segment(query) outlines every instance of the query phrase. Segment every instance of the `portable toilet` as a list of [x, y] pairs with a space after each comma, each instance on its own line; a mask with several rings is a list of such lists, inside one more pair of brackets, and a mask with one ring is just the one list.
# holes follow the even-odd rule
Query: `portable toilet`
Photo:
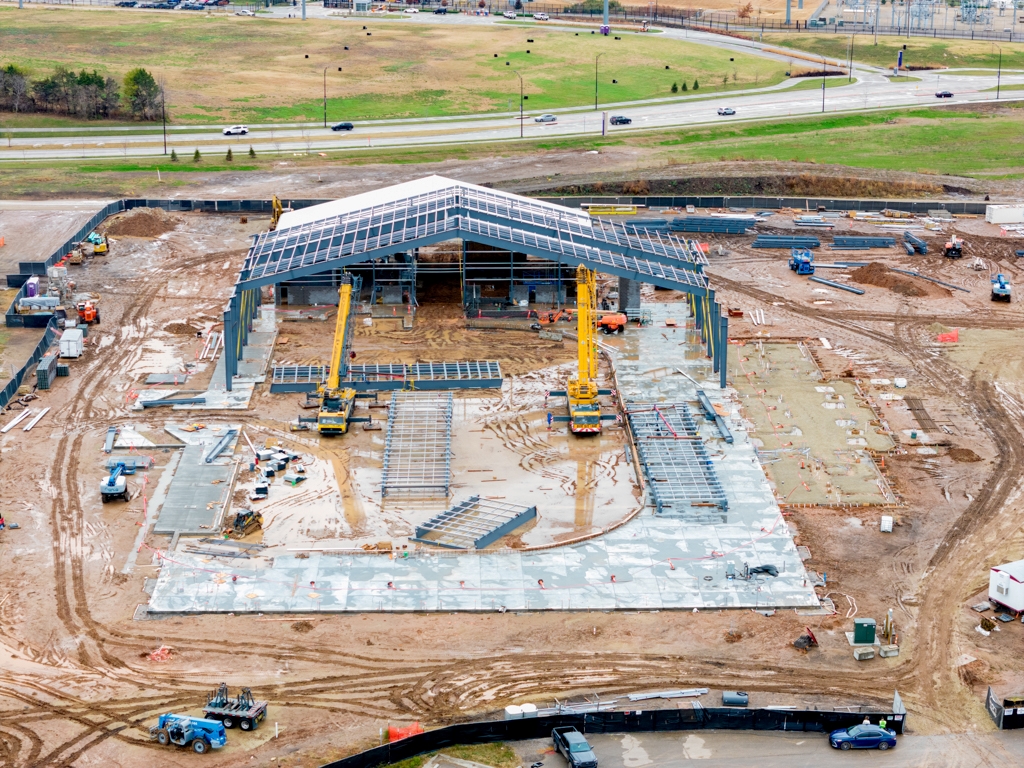
[[1016, 613], [1024, 612], [1024, 559], [991, 568], [990, 574], [989, 599], [994, 602]]
[[873, 644], [876, 639], [876, 620], [868, 618], [858, 618], [854, 620], [854, 633], [853, 640], [854, 644]]

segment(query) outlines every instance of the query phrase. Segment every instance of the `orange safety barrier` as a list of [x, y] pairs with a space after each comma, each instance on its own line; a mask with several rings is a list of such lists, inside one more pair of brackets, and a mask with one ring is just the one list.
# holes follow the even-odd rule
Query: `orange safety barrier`
[[414, 722], [406, 727], [389, 726], [388, 732], [389, 738], [389, 742], [392, 742], [425, 732], [419, 722]]

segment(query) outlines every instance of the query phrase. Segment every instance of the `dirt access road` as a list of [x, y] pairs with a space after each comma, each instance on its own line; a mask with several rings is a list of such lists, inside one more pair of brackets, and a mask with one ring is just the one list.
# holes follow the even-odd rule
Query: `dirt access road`
[[[1005, 559], [1017, 538], [1024, 445], [1019, 434], [1024, 405], [1019, 389], [995, 385], [932, 351], [931, 323], [950, 321], [962, 327], [1021, 327], [1018, 305], [994, 309], [973, 293], [967, 306], [950, 297], [920, 302], [873, 287], [857, 305], [815, 305], [803, 295], [803, 281], [780, 282], [769, 292], [746, 286], [780, 257], [740, 249], [712, 264], [725, 302], [757, 303], [772, 315], [776, 337], [825, 337], [877, 360], [881, 371], [910, 375], [926, 392], [930, 409], [954, 412], [962, 431], [952, 440], [983, 457], [952, 499], [942, 500], [954, 481], [927, 475], [922, 460], [892, 461], [891, 476], [907, 502], [892, 538], [881, 538], [874, 526], [879, 510], [801, 510], [790, 517], [812, 551], [811, 566], [828, 572], [839, 616], [804, 618], [783, 611], [769, 618], [751, 612], [340, 616], [203, 616], [133, 621], [153, 559], [144, 549], [133, 572], [121, 573], [142, 519], [141, 503], [100, 505], [95, 493], [103, 434], [109, 424], [134, 421], [125, 404], [145, 340], [157, 338], [185, 356], [194, 340], [162, 336], [160, 330], [182, 321], [204, 324], [222, 308], [249, 233], [262, 222], [185, 216], [165, 239], [130, 239], [80, 273], [81, 288], [103, 293], [103, 325], [93, 331], [93, 348], [43, 400], [54, 410], [33, 434], [15, 430], [1, 438], [0, 493], [8, 521], [16, 519], [23, 528], [2, 533], [0, 550], [6, 585], [0, 596], [0, 755], [11, 766], [192, 765], [193, 755], [149, 743], [144, 730], [162, 711], [196, 711], [219, 682], [252, 686], [257, 696], [271, 700], [270, 726], [249, 734], [232, 731], [228, 748], [202, 759], [209, 766], [267, 765], [310, 766], [376, 742], [381, 726], [418, 720], [430, 726], [495, 712], [508, 703], [701, 685], [742, 689], [804, 705], [831, 695], [847, 702], [886, 705], [897, 687], [912, 710], [912, 727], [923, 734], [989, 728], [977, 691], [960, 679], [955, 660], [986, 650], [963, 606], [983, 581], [986, 564]], [[903, 651], [901, 657], [857, 665], [841, 633], [850, 627], [845, 596], [853, 597], [862, 614], [880, 618], [886, 608], [897, 608]], [[254, 410], [239, 418], [254, 431], [288, 442], [285, 424], [295, 409], [259, 392]], [[809, 621], [823, 645], [805, 656], [790, 646]], [[1001, 678], [993, 663], [971, 680], [976, 687]], [[937, 475], [952, 476], [960, 465], [940, 453]], [[148, 653], [164, 644], [174, 649], [168, 662], [149, 661]], [[737, 320], [731, 327], [736, 337], [755, 337], [758, 330]], [[156, 483], [165, 460], [160, 456], [148, 482]], [[938, 265], [956, 280], [962, 265]]]

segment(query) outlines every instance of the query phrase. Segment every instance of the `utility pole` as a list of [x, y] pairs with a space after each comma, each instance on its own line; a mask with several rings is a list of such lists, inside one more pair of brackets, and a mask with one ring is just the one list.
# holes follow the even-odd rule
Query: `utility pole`
[[603, 26], [605, 27], [604, 34], [608, 34], [609, 20], [609, 0], [604, 0], [603, 7]]
[[165, 99], [164, 89], [161, 85], [161, 106], [163, 129], [163, 154], [167, 156], [167, 145], [166, 122]]
[[594, 107], [596, 111], [598, 108], [598, 64], [600, 56], [605, 54], [603, 52], [596, 55], [595, 60], [595, 106]]
[[306, 20], [306, 0], [301, 0], [301, 16], [302, 20]]
[[848, 67], [848, 82], [852, 82], [853, 58], [854, 41], [855, 35], [851, 35], [850, 42], [849, 60]]
[[524, 134], [523, 119], [524, 121], [523, 108], [523, 79], [520, 73], [514, 70], [514, 72], [519, 79], [520, 83], [520, 138], [523, 138]]

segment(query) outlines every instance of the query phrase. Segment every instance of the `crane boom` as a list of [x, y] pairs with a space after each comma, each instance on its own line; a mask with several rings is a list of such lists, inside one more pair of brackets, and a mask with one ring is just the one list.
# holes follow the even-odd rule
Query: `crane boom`
[[331, 358], [329, 364], [329, 375], [326, 389], [332, 391], [337, 390], [340, 385], [341, 378], [344, 374], [343, 368], [345, 364], [344, 356], [346, 335], [348, 330], [348, 319], [351, 307], [352, 286], [349, 281], [341, 285], [339, 292], [339, 301], [336, 327]]
[[568, 380], [566, 390], [570, 427], [572, 433], [601, 433], [601, 420], [597, 375], [598, 360], [595, 344], [596, 322], [596, 273], [581, 265], [577, 270], [577, 320], [578, 364], [577, 373]]

